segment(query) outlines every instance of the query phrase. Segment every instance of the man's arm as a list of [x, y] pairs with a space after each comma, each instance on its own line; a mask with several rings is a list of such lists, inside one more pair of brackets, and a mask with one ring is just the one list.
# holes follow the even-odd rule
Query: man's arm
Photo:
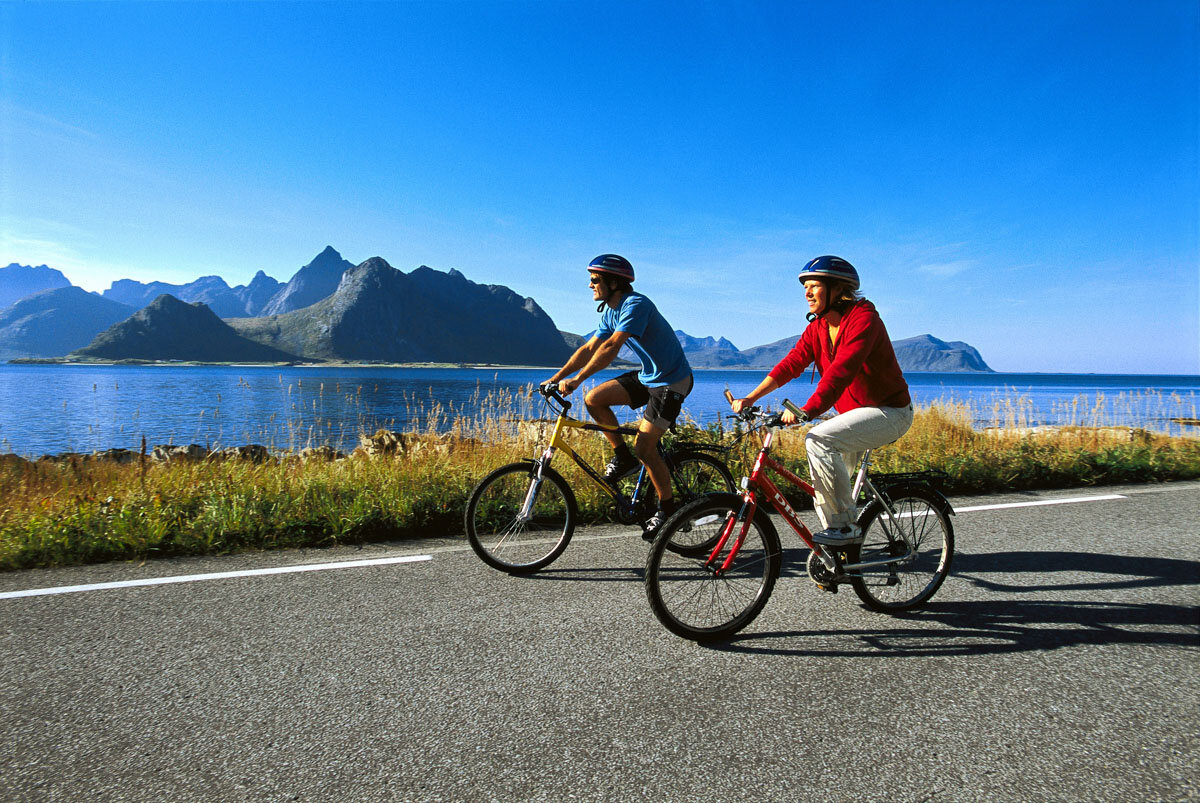
[[543, 384], [557, 382], [577, 369], [587, 364], [603, 342], [597, 336], [593, 336], [588, 340], [584, 342], [569, 359], [565, 365]]
[[[589, 343], [595, 342], [596, 346], [589, 359], [574, 377], [560, 381], [559, 385], [561, 392], [565, 395], [569, 394], [589, 377], [609, 366], [616, 358], [625, 342], [630, 336], [628, 332], [616, 331], [602, 341], [595, 337]], [[569, 373], [564, 366], [564, 371], [559, 373]]]

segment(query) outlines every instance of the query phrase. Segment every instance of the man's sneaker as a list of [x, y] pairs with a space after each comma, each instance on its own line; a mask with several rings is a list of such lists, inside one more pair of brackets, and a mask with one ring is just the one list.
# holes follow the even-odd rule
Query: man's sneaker
[[670, 517], [671, 514], [666, 513], [660, 509], [655, 511], [647, 521], [643, 525], [643, 533], [642, 538], [651, 543], [657, 536], [662, 527]]
[[862, 532], [857, 525], [852, 524], [839, 527], [828, 528], [817, 533], [812, 536], [814, 542], [829, 546], [843, 546], [848, 544], [859, 543], [863, 540]]
[[603, 477], [605, 481], [612, 485], [631, 469], [638, 465], [637, 459], [631, 454], [615, 454], [606, 466], [603, 473]]

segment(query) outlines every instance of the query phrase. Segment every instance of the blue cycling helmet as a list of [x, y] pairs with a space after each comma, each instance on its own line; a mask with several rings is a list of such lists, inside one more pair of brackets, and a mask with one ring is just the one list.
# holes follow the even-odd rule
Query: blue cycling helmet
[[612, 275], [632, 283], [634, 279], [634, 269], [630, 262], [622, 256], [614, 254], [602, 254], [593, 259], [588, 267], [588, 272], [597, 272]]
[[808, 280], [833, 280], [842, 281], [850, 284], [853, 290], [858, 290], [860, 283], [857, 271], [849, 262], [837, 256], [825, 255], [816, 258], [810, 261], [799, 274], [798, 280], [802, 283]]

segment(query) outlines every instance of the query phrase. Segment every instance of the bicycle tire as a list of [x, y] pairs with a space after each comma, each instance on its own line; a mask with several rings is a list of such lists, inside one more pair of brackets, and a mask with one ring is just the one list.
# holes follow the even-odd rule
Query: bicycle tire
[[535, 463], [521, 462], [503, 466], [488, 474], [474, 489], [464, 515], [466, 533], [472, 549], [488, 566], [515, 575], [530, 574], [543, 568], [559, 557], [569, 544], [578, 515], [577, 502], [571, 489], [562, 476], [548, 466], [543, 471], [543, 479], [534, 504], [534, 516], [528, 521], [519, 521], [518, 517], [534, 476]]
[[[737, 558], [728, 571], [718, 575], [705, 566], [709, 553], [697, 554], [694, 549], [676, 550], [671, 548], [672, 540], [686, 530], [705, 530], [707, 540], [718, 538], [727, 516], [740, 510], [744, 500], [736, 494], [716, 494], [695, 500], [675, 513], [668, 521], [652, 546], [647, 559], [645, 581], [647, 599], [657, 619], [673, 634], [700, 642], [724, 641], [752, 622], [768, 601], [781, 569], [781, 550], [778, 534], [764, 510], [757, 511]], [[727, 554], [734, 535], [722, 549], [722, 557]]]
[[855, 571], [850, 577], [851, 584], [860, 599], [873, 610], [891, 613], [908, 610], [930, 600], [948, 576], [954, 552], [954, 536], [947, 503], [941, 495], [929, 488], [914, 486], [886, 491], [898, 518], [889, 522], [886, 507], [876, 499], [860, 514], [859, 525], [864, 535], [864, 543], [846, 546], [845, 551], [847, 564], [906, 554], [911, 543], [917, 554], [908, 561]]
[[736, 485], [732, 474], [726, 464], [717, 457], [703, 452], [682, 451], [670, 455], [669, 460], [675, 497], [680, 506], [688, 503], [700, 497], [715, 493], [735, 493]]

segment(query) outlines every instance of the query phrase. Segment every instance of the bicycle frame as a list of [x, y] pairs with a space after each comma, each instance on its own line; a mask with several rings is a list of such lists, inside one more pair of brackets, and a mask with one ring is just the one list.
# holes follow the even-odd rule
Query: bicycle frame
[[[841, 566], [833, 553], [826, 547], [813, 541], [811, 532], [799, 517], [767, 472], [772, 471], [813, 498], [816, 492], [813, 486], [769, 456], [775, 433], [771, 429], [764, 438], [763, 444], [749, 476], [743, 479], [743, 506], [737, 514], [728, 516], [720, 536], [705, 565], [719, 575], [729, 569], [741, 548], [759, 505], [758, 493], [762, 494], [769, 506], [781, 516], [830, 571], [848, 571], [900, 562], [910, 559], [915, 551], [910, 543], [905, 555]], [[867, 475], [870, 453], [868, 449], [862, 457], [854, 482], [854, 499], [865, 486], [870, 496], [881, 501], [890, 519], [896, 515], [890, 503], [871, 483]], [[735, 524], [741, 525], [728, 554], [713, 568], [733, 532]], [[881, 526], [888, 526], [881, 521]]]
[[[519, 515], [524, 519], [528, 519], [542, 480], [543, 469], [549, 466], [556, 452], [562, 450], [595, 482], [610, 496], [617, 505], [632, 510], [640, 498], [648, 477], [645, 466], [641, 467], [631, 497], [626, 498], [604, 480], [603, 476], [576, 453], [564, 437], [564, 431], [571, 429], [601, 432], [610, 432], [628, 436], [637, 436], [638, 429], [587, 422], [570, 417], [567, 413], [571, 403], [559, 399], [561, 405], [549, 443], [536, 463], [537, 470]], [[658, 452], [665, 457], [665, 453], [660, 443]]]

